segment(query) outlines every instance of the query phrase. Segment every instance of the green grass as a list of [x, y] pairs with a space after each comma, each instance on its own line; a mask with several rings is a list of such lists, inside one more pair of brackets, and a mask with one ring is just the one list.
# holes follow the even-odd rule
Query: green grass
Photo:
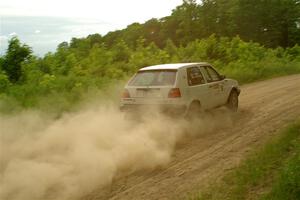
[[260, 199], [265, 200], [279, 200], [288, 199], [293, 200], [300, 199], [300, 148], [299, 141], [298, 139], [297, 148], [297, 152], [295, 152], [291, 159], [288, 160], [288, 161], [280, 171], [279, 176], [276, 180], [275, 184], [273, 185], [271, 191], [267, 194], [265, 195]]
[[280, 133], [280, 134], [257, 151], [248, 156], [240, 165], [239, 167], [225, 175], [221, 182], [216, 185], [211, 185], [199, 193], [190, 197], [190, 199], [201, 200], [206, 200], [210, 199], [214, 200], [225, 199], [257, 199], [270, 200], [276, 199], [280, 200], [287, 199], [293, 200], [300, 199], [300, 120], [298, 120]]

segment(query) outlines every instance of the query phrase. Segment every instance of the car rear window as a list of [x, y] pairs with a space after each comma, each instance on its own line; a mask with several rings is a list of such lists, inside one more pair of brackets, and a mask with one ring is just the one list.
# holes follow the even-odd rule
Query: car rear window
[[169, 86], [174, 85], [176, 77], [176, 70], [148, 70], [146, 71], [139, 71], [133, 78], [129, 83], [130, 86]]

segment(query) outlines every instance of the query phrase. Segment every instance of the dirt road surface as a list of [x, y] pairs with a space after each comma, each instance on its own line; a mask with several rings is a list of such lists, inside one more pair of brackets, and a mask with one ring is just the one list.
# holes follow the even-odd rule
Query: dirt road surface
[[236, 116], [234, 117], [235, 121], [232, 127], [222, 130], [200, 137], [189, 139], [178, 145], [173, 155], [172, 161], [167, 167], [149, 172], [140, 172], [114, 181], [112, 185], [104, 189], [100, 189], [83, 198], [88, 200], [107, 199], [116, 200], [120, 199], [124, 200], [141, 199], [183, 199], [190, 193], [197, 191], [211, 182], [217, 181], [226, 171], [231, 170], [236, 167], [244, 156], [260, 144], [276, 134], [278, 129], [282, 128], [289, 122], [300, 117], [300, 74], [291, 76], [275, 78], [270, 80], [262, 81], [242, 86], [242, 92], [240, 96], [240, 109]]

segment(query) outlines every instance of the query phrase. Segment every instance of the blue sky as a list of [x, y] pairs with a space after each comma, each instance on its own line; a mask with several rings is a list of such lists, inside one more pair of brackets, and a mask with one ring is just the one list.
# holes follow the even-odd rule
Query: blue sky
[[84, 37], [90, 34], [96, 33], [105, 34], [110, 31], [121, 29], [134, 22], [138, 22], [142, 23], [151, 18], [160, 18], [171, 14], [172, 9], [181, 4], [183, 0], [129, 0], [125, 1], [119, 0], [79, 0], [75, 1], [67, 0], [28, 0], [24, 1], [20, 0], [3, 0], [0, 3], [0, 51], [2, 55], [7, 47], [7, 40], [13, 36], [17, 36], [24, 42], [33, 48], [35, 54], [42, 55], [49, 51], [54, 51], [57, 45], [64, 41], [68, 41], [73, 37]]

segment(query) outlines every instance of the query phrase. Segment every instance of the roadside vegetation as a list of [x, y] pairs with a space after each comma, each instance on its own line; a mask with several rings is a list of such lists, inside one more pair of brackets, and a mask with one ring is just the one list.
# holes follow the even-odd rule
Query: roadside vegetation
[[239, 167], [228, 173], [224, 177], [217, 185], [211, 185], [203, 191], [189, 199], [196, 200], [242, 199], [279, 200], [293, 200], [300, 199], [300, 120], [297, 121], [280, 132], [278, 136], [274, 138], [264, 146], [247, 157], [242, 162]]
[[90, 96], [103, 91], [113, 83], [125, 80], [140, 68], [149, 65], [164, 63], [189, 62], [197, 62], [204, 61], [212, 63], [219, 71], [229, 77], [236, 79], [241, 83], [245, 83], [277, 76], [300, 73], [300, 3], [295, 0], [273, 1], [266, 3], [262, 1], [224, 0], [204, 1], [200, 4], [193, 0], [184, 0], [182, 4], [174, 9], [171, 15], [160, 19], [151, 19], [143, 24], [134, 23], [122, 30], [111, 32], [103, 36], [99, 34], [93, 34], [83, 38], [72, 38], [70, 42], [61, 42], [54, 53], [48, 53], [42, 57], [35, 56], [30, 47], [20, 41], [17, 37], [11, 38], [6, 54], [0, 57], [0, 113], [10, 113], [29, 108], [41, 109], [49, 112], [60, 113], [72, 110], [77, 104]]
[[61, 43], [54, 54], [50, 53], [41, 58], [33, 56], [29, 47], [23, 44], [16, 38], [12, 38], [6, 54], [1, 59], [0, 84], [0, 112], [9, 112], [21, 110], [24, 108], [36, 108], [58, 113], [71, 110], [74, 106], [90, 95], [104, 90], [112, 84], [120, 80], [126, 79], [135, 72], [139, 68], [149, 65], [162, 63], [191, 62], [206, 61], [211, 63], [222, 73], [229, 77], [236, 79], [241, 83], [245, 83], [268, 78], [296, 73], [300, 73], [300, 45], [285, 49], [279, 47], [275, 49], [266, 48], [256, 43], [243, 41], [237, 37], [231, 39], [224, 37], [218, 38], [213, 35], [208, 38], [193, 41], [184, 47], [176, 47], [170, 39], [165, 48], [161, 49], [154, 44], [146, 46], [143, 39], [139, 40], [140, 43], [136, 50], [131, 49], [123, 42], [117, 43], [115, 48], [109, 49], [96, 43], [90, 50], [81, 52], [78, 48], [71, 47], [75, 44]]

